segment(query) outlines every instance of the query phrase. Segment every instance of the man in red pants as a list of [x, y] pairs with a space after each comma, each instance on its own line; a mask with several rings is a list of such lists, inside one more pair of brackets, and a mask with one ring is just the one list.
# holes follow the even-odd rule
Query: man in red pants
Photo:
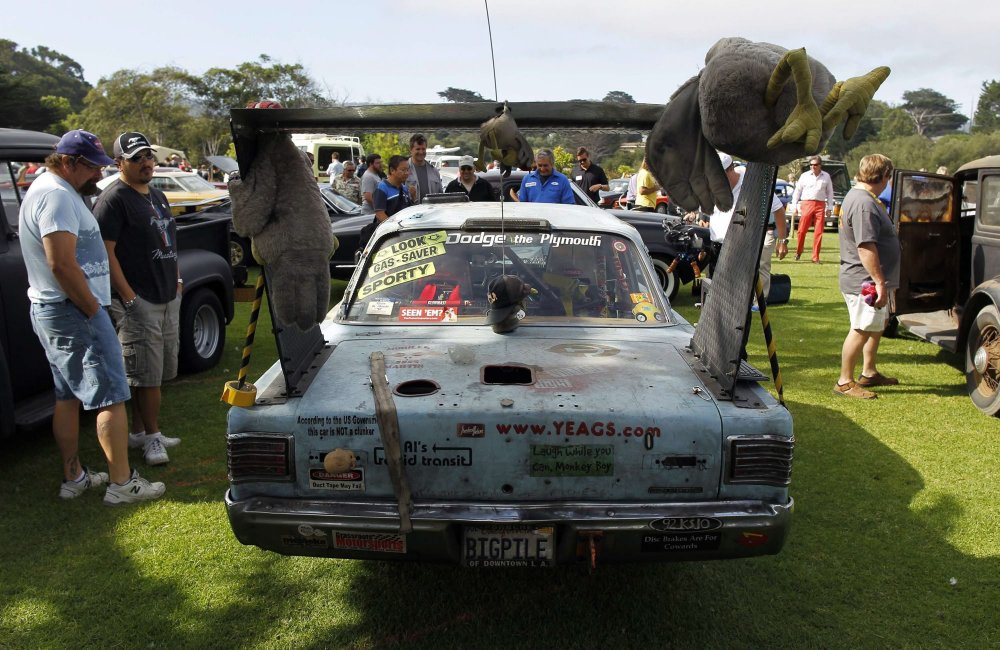
[[799, 215], [797, 246], [795, 259], [799, 260], [803, 250], [806, 235], [811, 225], [814, 229], [812, 261], [818, 265], [825, 220], [825, 216], [832, 214], [834, 197], [832, 180], [829, 174], [822, 169], [820, 156], [813, 156], [809, 161], [810, 171], [802, 174], [796, 184], [792, 199], [792, 211]]

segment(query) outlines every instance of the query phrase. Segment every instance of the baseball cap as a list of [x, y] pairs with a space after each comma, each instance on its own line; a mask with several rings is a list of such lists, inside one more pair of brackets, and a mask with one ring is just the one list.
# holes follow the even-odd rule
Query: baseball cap
[[459, 168], [466, 167], [475, 167], [474, 160], [472, 156], [462, 156], [459, 160]]
[[95, 134], [79, 129], [68, 131], [62, 136], [56, 146], [56, 153], [60, 154], [80, 156], [92, 164], [101, 167], [114, 164], [114, 160], [107, 155], [100, 140]]
[[733, 163], [732, 157], [728, 154], [722, 152], [718, 152], [719, 157], [721, 163], [724, 170], [729, 168]]
[[503, 275], [496, 278], [490, 282], [488, 290], [488, 300], [490, 304], [490, 308], [487, 314], [487, 324], [496, 325], [513, 318], [513, 327], [502, 331], [508, 331], [516, 326], [516, 322], [524, 318], [525, 314], [522, 302], [530, 293], [530, 287], [524, 284], [520, 277]]
[[115, 141], [113, 147], [113, 151], [115, 159], [120, 158], [130, 159], [136, 155], [139, 151], [152, 148], [152, 146], [144, 135], [138, 132], [125, 132], [118, 136]]

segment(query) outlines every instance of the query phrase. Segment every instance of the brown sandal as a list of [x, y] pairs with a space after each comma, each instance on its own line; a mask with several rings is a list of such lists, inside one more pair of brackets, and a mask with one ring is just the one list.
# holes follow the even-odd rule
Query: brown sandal
[[899, 379], [885, 376], [878, 372], [876, 372], [873, 376], [869, 377], [864, 375], [860, 375], [857, 381], [857, 385], [864, 387], [895, 386], [899, 384]]
[[859, 399], [875, 399], [879, 396], [875, 393], [859, 386], [857, 382], [851, 381], [846, 384], [836, 384], [833, 393], [837, 395]]

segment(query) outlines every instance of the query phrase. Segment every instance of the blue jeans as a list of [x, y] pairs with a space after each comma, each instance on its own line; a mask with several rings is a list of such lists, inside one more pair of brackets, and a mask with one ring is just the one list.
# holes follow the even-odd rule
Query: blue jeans
[[45, 304], [31, 303], [32, 326], [45, 351], [53, 376], [57, 400], [79, 400], [87, 411], [102, 408], [130, 399], [130, 391], [125, 375], [122, 350], [109, 315], [105, 309], [100, 309], [94, 317], [89, 319], [70, 300], [57, 303]]

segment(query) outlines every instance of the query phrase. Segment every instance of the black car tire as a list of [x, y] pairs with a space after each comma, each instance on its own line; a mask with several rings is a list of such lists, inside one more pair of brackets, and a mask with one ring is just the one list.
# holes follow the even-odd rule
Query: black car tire
[[678, 292], [679, 287], [682, 282], [676, 270], [670, 272], [669, 268], [673, 260], [665, 256], [655, 255], [651, 257], [653, 263], [657, 278], [664, 292], [671, 301], [674, 300]]
[[995, 305], [990, 304], [982, 308], [976, 316], [972, 323], [966, 339], [965, 360], [967, 387], [970, 397], [977, 408], [986, 415], [996, 416], [1000, 415], [1000, 313]]
[[221, 303], [216, 294], [207, 288], [201, 288], [184, 297], [180, 313], [179, 370], [186, 373], [201, 372], [217, 365], [225, 347], [225, 319]]

